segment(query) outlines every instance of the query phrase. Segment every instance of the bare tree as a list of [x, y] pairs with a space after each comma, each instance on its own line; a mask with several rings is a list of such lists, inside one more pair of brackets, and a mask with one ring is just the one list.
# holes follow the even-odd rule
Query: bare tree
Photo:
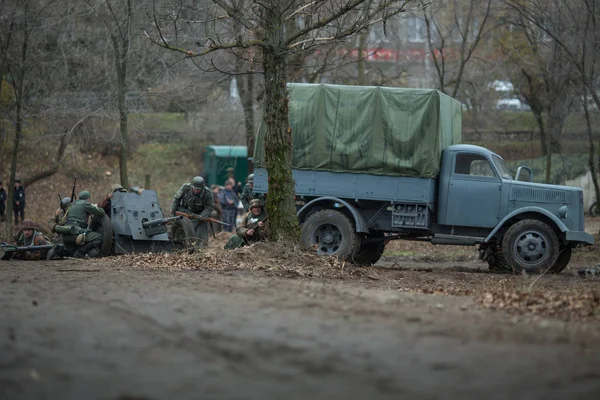
[[[535, 26], [546, 35], [553, 45], [561, 49], [565, 59], [576, 72], [582, 86], [586, 88], [586, 93], [582, 94], [584, 107], [587, 111], [587, 95], [591, 97], [596, 106], [600, 110], [600, 98], [598, 87], [597, 65], [600, 60], [600, 34], [597, 20], [599, 11], [597, 0], [572, 0], [568, 1], [554, 0], [533, 0], [526, 2], [511, 0], [503, 0], [507, 5], [516, 12], [526, 21]], [[598, 171], [596, 170], [595, 151], [596, 146], [591, 129], [592, 125], [588, 124], [589, 150], [589, 165], [593, 180], [597, 199], [600, 199], [600, 186], [598, 182]]]
[[426, 3], [421, 1], [423, 17], [425, 23], [428, 47], [437, 75], [439, 90], [455, 98], [459, 92], [467, 64], [473, 59], [476, 50], [481, 41], [494, 27], [490, 22], [492, 14], [492, 0], [444, 0], [439, 2]]
[[[314, 51], [317, 47], [354, 36], [375, 23], [382, 22], [403, 12], [409, 0], [383, 0], [379, 1], [359, 0], [309, 1], [287, 0], [246, 1], [241, 4], [225, 0], [213, 0], [210, 7], [204, 10], [203, 19], [213, 21], [203, 27], [207, 29], [194, 41], [199, 45], [195, 48], [179, 46], [169, 38], [169, 26], [158, 24], [155, 31], [149, 33], [149, 37], [157, 44], [165, 48], [183, 53], [192, 58], [205, 56], [216, 51], [230, 51], [235, 48], [260, 50], [260, 62], [264, 79], [264, 118], [267, 129], [264, 142], [266, 159], [266, 168], [269, 174], [269, 193], [267, 200], [272, 240], [280, 241], [290, 239], [296, 241], [299, 235], [298, 222], [295, 215], [294, 184], [292, 177], [292, 135], [288, 120], [287, 66], [291, 55], [297, 52]], [[303, 18], [304, 27], [290, 32], [286, 27], [289, 20]], [[223, 27], [234, 23], [239, 26], [241, 35], [225, 35]], [[177, 10], [171, 14], [177, 15]]]
[[[52, 88], [51, 80], [57, 76], [50, 76], [44, 72], [53, 69], [51, 53], [53, 49], [52, 41], [64, 17], [61, 13], [61, 1], [51, 0], [45, 2], [32, 0], [18, 1], [5, 0], [0, 3], [0, 15], [2, 15], [2, 38], [0, 46], [1, 71], [9, 77], [7, 84], [2, 86], [5, 90], [10, 87], [12, 92], [11, 101], [14, 106], [7, 107], [14, 126], [14, 131], [10, 156], [10, 165], [8, 187], [7, 222], [7, 236], [11, 231], [11, 218], [13, 207], [12, 198], [18, 165], [20, 147], [24, 134], [26, 119], [32, 117], [37, 105], [32, 99], [38, 94]], [[67, 135], [61, 137], [56, 157], [45, 164], [43, 170], [21, 179], [23, 184], [27, 185], [50, 176], [57, 172], [67, 145]]]

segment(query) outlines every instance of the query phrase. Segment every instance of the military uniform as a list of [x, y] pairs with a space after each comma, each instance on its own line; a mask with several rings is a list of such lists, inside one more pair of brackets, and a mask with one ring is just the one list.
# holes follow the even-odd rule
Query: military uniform
[[264, 202], [265, 199], [263, 194], [253, 193], [253, 180], [254, 174], [250, 174], [247, 179], [247, 183], [246, 183], [240, 196], [240, 199], [244, 209], [244, 213], [249, 211], [249, 205], [252, 199], [259, 199]]
[[88, 221], [90, 217], [101, 217], [105, 215], [104, 210], [94, 205], [89, 202], [90, 192], [84, 191], [79, 194], [78, 200], [73, 203], [66, 212], [66, 226], [74, 227], [70, 234], [62, 234], [63, 244], [77, 247], [72, 257], [83, 258], [86, 254], [92, 257], [100, 256], [99, 248], [102, 246], [103, 236], [101, 233], [90, 231], [88, 228]]
[[[36, 230], [36, 225], [32, 220], [27, 219], [22, 222], [22, 227], [18, 234], [17, 233], [16, 242], [17, 246], [31, 246], [46, 245], [50, 243], [49, 239], [44, 236], [44, 234]], [[41, 251], [29, 251], [22, 253], [15, 253], [14, 258], [29, 260], [38, 260], [45, 257], [46, 251]], [[25, 234], [24, 230], [33, 230], [32, 235], [29, 237]]]
[[[237, 235], [232, 236], [226, 244], [224, 248], [227, 249], [232, 249], [261, 241], [265, 241], [268, 237], [268, 228], [267, 215], [263, 207], [260, 199], [253, 199], [250, 203], [250, 211], [244, 215], [242, 222], [238, 226], [236, 230]], [[254, 208], [260, 208], [260, 213], [257, 215], [251, 210]], [[252, 230], [252, 235], [248, 235], [250, 230]], [[262, 222], [262, 226], [258, 226], [260, 222]]]
[[60, 207], [56, 211], [53, 217], [48, 221], [48, 225], [52, 233], [56, 233], [56, 226], [65, 225], [66, 221], [66, 212], [70, 205], [71, 201], [70, 197], [64, 197], [61, 201]]
[[[203, 218], [210, 217], [214, 207], [214, 199], [212, 191], [205, 186], [203, 177], [198, 176], [193, 178], [191, 183], [185, 183], [175, 194], [171, 208], [171, 211], [174, 216], [177, 211], [191, 214], [196, 214]], [[209, 222], [204, 220], [191, 219], [195, 231], [195, 235], [200, 241], [201, 246], [208, 244], [209, 230]], [[192, 189], [197, 189], [199, 192], [195, 194]]]

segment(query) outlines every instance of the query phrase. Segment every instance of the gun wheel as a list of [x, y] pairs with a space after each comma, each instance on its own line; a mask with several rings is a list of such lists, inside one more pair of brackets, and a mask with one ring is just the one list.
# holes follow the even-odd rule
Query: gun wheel
[[108, 215], [104, 215], [101, 217], [93, 218], [90, 224], [90, 229], [95, 232], [102, 234], [103, 239], [101, 247], [99, 248], [100, 254], [99, 256], [102, 257], [108, 256], [112, 253], [113, 235], [113, 231], [111, 219]]
[[195, 231], [191, 220], [186, 217], [184, 217], [175, 221], [174, 221], [171, 227], [171, 234], [173, 243], [173, 247], [177, 249], [182, 249], [187, 248], [192, 246], [195, 238]]

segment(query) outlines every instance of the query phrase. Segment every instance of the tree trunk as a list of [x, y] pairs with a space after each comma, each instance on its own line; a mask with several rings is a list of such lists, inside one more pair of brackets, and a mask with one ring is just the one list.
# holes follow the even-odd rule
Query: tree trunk
[[357, 64], [358, 80], [358, 85], [365, 85], [365, 79], [366, 49], [366, 43], [367, 33], [361, 33], [359, 37], [358, 58]]
[[[243, 108], [244, 115], [245, 131], [247, 149], [249, 157], [253, 154], [255, 141], [254, 137], [255, 133], [254, 120], [254, 77], [253, 73], [246, 74], [243, 80], [239, 78], [238, 82], [240, 83], [238, 87]], [[248, 160], [248, 172], [249, 174], [253, 172], [253, 162]]]
[[117, 61], [118, 85], [118, 105], [120, 121], [120, 148], [119, 159], [120, 179], [121, 185], [125, 188], [129, 188], [127, 163], [128, 157], [128, 113], [126, 101], [127, 88], [126, 83], [126, 60], [120, 61], [122, 62]]
[[548, 125], [547, 148], [546, 179], [546, 183], [551, 183], [551, 170], [552, 164], [551, 159], [553, 153], [561, 153], [561, 146], [559, 138], [560, 138], [563, 132], [564, 123], [566, 119], [570, 105], [571, 99], [568, 93], [564, 93], [555, 97], [548, 107]]
[[269, 217], [270, 240], [280, 242], [299, 241], [300, 232], [296, 215], [294, 196], [295, 192], [295, 184], [292, 177], [292, 136], [288, 118], [288, 102], [286, 85], [287, 81], [285, 52], [277, 46], [283, 36], [283, 21], [276, 21], [282, 14], [273, 13], [274, 17], [269, 19], [267, 36], [272, 40], [273, 46], [263, 48], [263, 62], [265, 82], [265, 121], [267, 129], [265, 140], [265, 158], [268, 175], [268, 192], [266, 206]]

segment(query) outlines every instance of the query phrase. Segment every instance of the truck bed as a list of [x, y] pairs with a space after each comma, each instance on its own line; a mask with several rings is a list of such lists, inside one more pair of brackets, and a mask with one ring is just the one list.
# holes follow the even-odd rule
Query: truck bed
[[[296, 196], [314, 197], [331, 196], [345, 199], [383, 201], [406, 203], [414, 203], [427, 204], [430, 209], [435, 209], [437, 180], [432, 178], [402, 177], [395, 177], [368, 174], [346, 173], [341, 173], [322, 171], [310, 171], [293, 169], [293, 177], [296, 183]], [[265, 168], [254, 168], [254, 192], [267, 193], [268, 189], [268, 175]]]

